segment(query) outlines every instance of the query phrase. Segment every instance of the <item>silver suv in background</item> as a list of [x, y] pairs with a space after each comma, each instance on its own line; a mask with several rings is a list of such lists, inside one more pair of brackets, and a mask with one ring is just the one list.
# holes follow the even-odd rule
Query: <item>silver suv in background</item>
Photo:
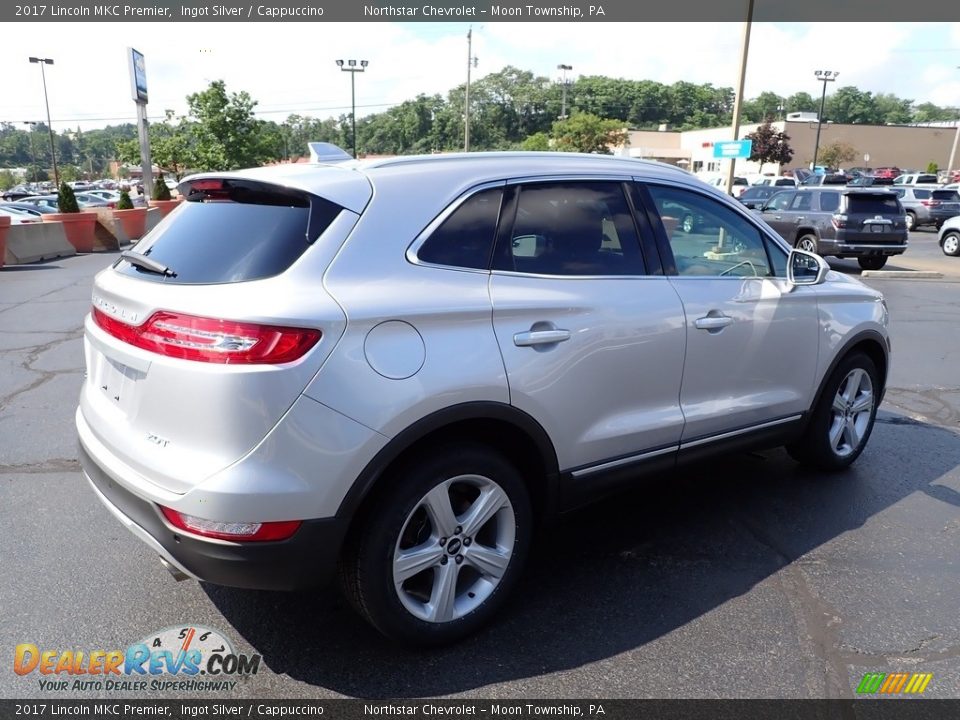
[[925, 187], [899, 186], [888, 188], [897, 195], [906, 214], [907, 229], [912, 230], [925, 226], [934, 226], [939, 230], [946, 220], [960, 214], [960, 198], [956, 190]]
[[[376, 629], [399, 641], [428, 645], [457, 641], [490, 619], [514, 589], [538, 525], [626, 483], [712, 454], [785, 444], [794, 458], [813, 467], [840, 471], [855, 461], [867, 444], [885, 388], [889, 358], [886, 307], [879, 293], [829, 269], [820, 257], [793, 249], [740, 203], [677, 169], [635, 160], [561, 153], [477, 153], [277, 167], [193, 176], [179, 185], [186, 201], [96, 280], [84, 338], [87, 372], [76, 416], [81, 464], [94, 492], [116, 518], [152, 549], [175, 575], [246, 588], [289, 589], [323, 583], [336, 574], [350, 602]], [[697, 219], [687, 232], [680, 225], [685, 214]]]
[[908, 238], [908, 229], [903, 209], [894, 193], [886, 189], [858, 188], [824, 188], [802, 188], [773, 195], [758, 211], [764, 220], [772, 227], [792, 246], [824, 256], [835, 256], [841, 258], [856, 258], [862, 269], [876, 270], [884, 267], [888, 257], [906, 252]]

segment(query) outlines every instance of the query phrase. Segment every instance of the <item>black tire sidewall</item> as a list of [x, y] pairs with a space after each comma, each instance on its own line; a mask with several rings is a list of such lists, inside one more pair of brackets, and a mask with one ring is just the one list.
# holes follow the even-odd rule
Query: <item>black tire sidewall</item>
[[[393, 484], [380, 499], [368, 517], [358, 543], [356, 582], [366, 618], [384, 635], [407, 644], [425, 646], [449, 644], [469, 635], [488, 621], [504, 602], [516, 583], [526, 559], [532, 534], [532, 515], [527, 491], [519, 472], [498, 453], [477, 445], [463, 444], [420, 457], [400, 467], [386, 480]], [[477, 474], [495, 481], [511, 499], [516, 523], [514, 548], [510, 563], [500, 582], [486, 601], [464, 617], [442, 624], [427, 622], [413, 616], [402, 604], [393, 585], [393, 558], [396, 542], [410, 513], [427, 492], [444, 480], [463, 474]]]

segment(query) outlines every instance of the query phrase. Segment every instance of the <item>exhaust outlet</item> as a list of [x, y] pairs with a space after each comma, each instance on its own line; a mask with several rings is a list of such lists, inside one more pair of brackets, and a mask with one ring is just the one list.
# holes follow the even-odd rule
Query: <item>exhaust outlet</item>
[[184, 581], [189, 579], [189, 576], [173, 565], [162, 556], [158, 556], [162, 565], [166, 568], [176, 582]]

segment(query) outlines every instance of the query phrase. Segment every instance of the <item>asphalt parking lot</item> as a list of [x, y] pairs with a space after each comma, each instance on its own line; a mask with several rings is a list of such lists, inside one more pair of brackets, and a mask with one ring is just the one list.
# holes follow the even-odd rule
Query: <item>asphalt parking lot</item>
[[[19, 677], [9, 667], [14, 645], [29, 642], [48, 649], [119, 650], [163, 627], [197, 624], [221, 630], [242, 651], [263, 656], [260, 672], [234, 687], [229, 698], [462, 696], [482, 698], [751, 697], [850, 697], [865, 672], [933, 672], [926, 696], [960, 698], [960, 617], [958, 551], [960, 537], [960, 259], [943, 257], [932, 232], [912, 233], [910, 251], [887, 267], [942, 272], [939, 279], [869, 278], [888, 297], [894, 351], [890, 387], [870, 444], [850, 473], [823, 476], [801, 470], [781, 451], [742, 455], [685, 470], [575, 514], [541, 538], [516, 598], [491, 628], [456, 647], [432, 652], [408, 652], [385, 643], [330, 592], [265, 593], [173, 581], [154, 556], [100, 505], [78, 471], [72, 416], [83, 375], [81, 328], [95, 271], [113, 261], [112, 253], [83, 256], [0, 271], [0, 649], [9, 660], [0, 671], [0, 698], [50, 697], [34, 675]], [[838, 261], [833, 268], [857, 275], [856, 261]], [[69, 697], [110, 697], [116, 693], [92, 691]]]

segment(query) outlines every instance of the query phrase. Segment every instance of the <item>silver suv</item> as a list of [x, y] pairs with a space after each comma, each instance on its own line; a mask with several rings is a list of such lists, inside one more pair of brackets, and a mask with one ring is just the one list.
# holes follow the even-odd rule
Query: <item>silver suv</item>
[[[797, 460], [832, 471], [848, 467], [865, 448], [884, 389], [888, 365], [887, 310], [880, 294], [830, 269], [817, 255], [790, 249], [770, 228], [733, 199], [673, 167], [634, 160], [552, 153], [480, 153], [260, 169], [193, 176], [179, 186], [187, 201], [95, 280], [92, 311], [85, 322], [86, 377], [76, 417], [82, 466], [98, 498], [178, 576], [247, 588], [288, 589], [321, 583], [337, 574], [352, 603], [380, 632], [407, 643], [438, 644], [460, 639], [490, 618], [515, 586], [537, 525], [625, 482], [708, 454], [785, 444]], [[679, 225], [685, 211], [698, 219], [689, 233]]]

